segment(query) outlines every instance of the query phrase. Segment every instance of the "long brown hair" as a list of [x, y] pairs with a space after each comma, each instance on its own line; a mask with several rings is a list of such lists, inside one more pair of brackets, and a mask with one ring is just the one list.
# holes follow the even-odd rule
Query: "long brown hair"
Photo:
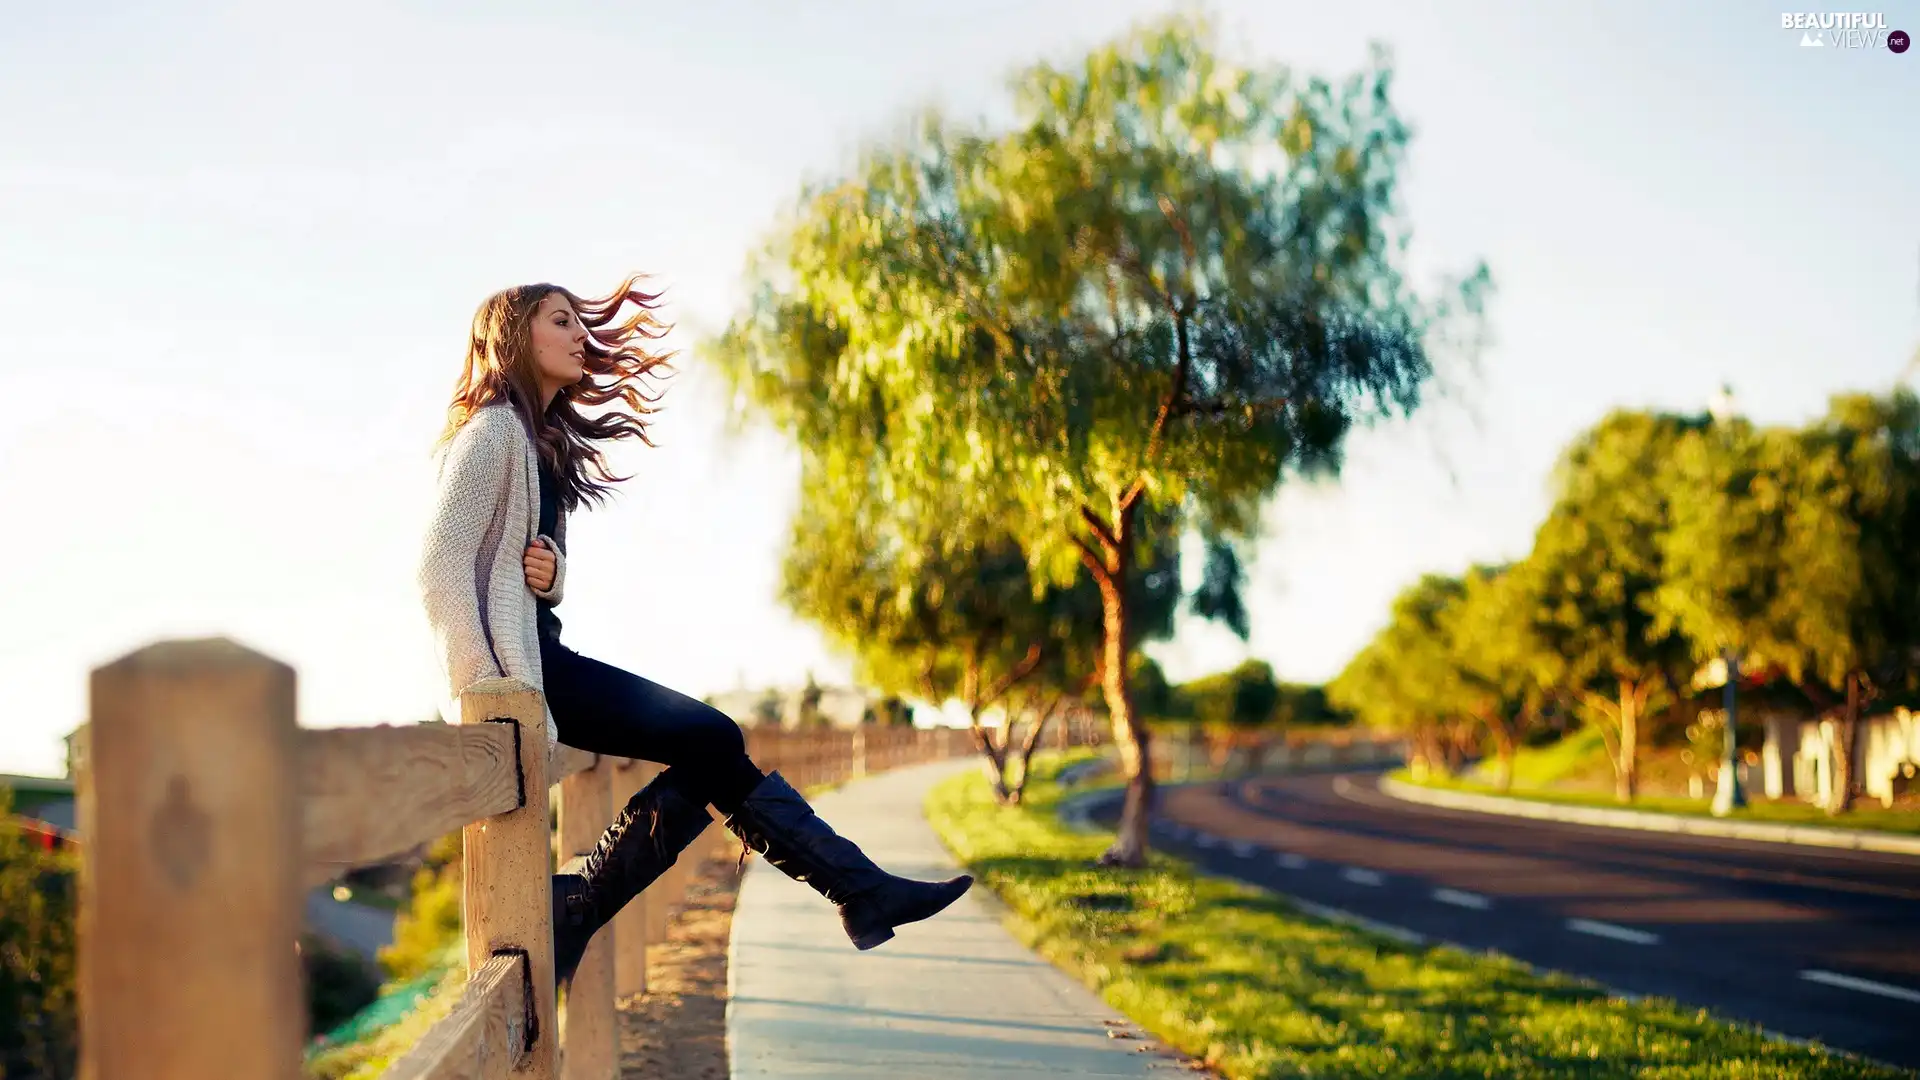
[[[504, 399], [514, 407], [559, 486], [562, 505], [571, 510], [583, 502], [600, 502], [622, 478], [612, 475], [598, 441], [635, 437], [652, 447], [646, 416], [657, 411], [660, 392], [649, 393], [643, 383], [671, 374], [671, 352], [655, 352], [647, 347], [671, 328], [656, 315], [662, 293], [637, 288], [644, 275], [633, 275], [605, 297], [585, 299], [558, 285], [542, 283], [510, 287], [488, 297], [475, 312], [464, 364], [439, 442], [443, 446], [478, 409]], [[583, 347], [585, 378], [558, 391], [543, 413], [538, 412], [539, 386], [531, 355], [531, 321], [541, 302], [555, 294], [565, 297], [589, 333]], [[588, 418], [579, 409], [617, 402], [625, 405]], [[635, 310], [622, 321], [621, 309], [630, 303]]]

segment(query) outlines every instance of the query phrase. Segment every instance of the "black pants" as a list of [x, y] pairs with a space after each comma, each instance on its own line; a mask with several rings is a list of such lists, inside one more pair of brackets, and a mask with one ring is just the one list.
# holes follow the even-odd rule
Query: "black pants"
[[541, 636], [541, 655], [544, 692], [562, 743], [589, 752], [648, 760], [668, 766], [672, 773], [665, 774], [688, 795], [731, 815], [765, 775], [748, 758], [743, 733], [736, 722], [714, 707], [616, 667], [578, 654], [551, 637]]

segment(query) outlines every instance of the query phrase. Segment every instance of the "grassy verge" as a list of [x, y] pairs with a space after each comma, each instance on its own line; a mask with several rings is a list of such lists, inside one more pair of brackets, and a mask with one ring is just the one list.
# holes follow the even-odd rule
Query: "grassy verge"
[[443, 961], [445, 965], [432, 990], [391, 1024], [370, 1031], [356, 1040], [331, 1047], [315, 1047], [310, 1050], [303, 1068], [303, 1080], [373, 1080], [383, 1074], [392, 1063], [413, 1047], [431, 1026], [451, 1013], [465, 984], [464, 943], [456, 941], [447, 948]]
[[[1696, 816], [1711, 816], [1711, 799], [1694, 799], [1682, 797], [1641, 796], [1626, 804], [1605, 793], [1555, 790], [1527, 787], [1516, 781], [1513, 790], [1503, 793], [1490, 784], [1466, 779], [1431, 776], [1416, 781], [1404, 768], [1394, 774], [1397, 779], [1430, 787], [1564, 805], [1628, 809]], [[1861, 805], [1839, 817], [1828, 816], [1821, 807], [1797, 801], [1761, 799], [1721, 820], [1867, 830], [1920, 836], [1920, 812]]]
[[1054, 815], [1062, 790], [1050, 779], [1063, 762], [1052, 758], [1038, 766], [1026, 806], [1004, 809], [993, 802], [984, 778], [970, 770], [939, 785], [928, 797], [928, 816], [947, 844], [1014, 911], [1016, 933], [1043, 955], [1095, 988], [1107, 1002], [1159, 1037], [1237, 1080], [1276, 1077], [1490, 1077], [1785, 1078], [1898, 1077], [1906, 1074], [1780, 1041], [1664, 1001], [1620, 1001], [1575, 980], [1535, 974], [1517, 962], [1442, 948], [1416, 948], [1303, 916], [1271, 893], [1196, 874], [1184, 863], [1160, 855], [1143, 871], [1096, 870], [1090, 866], [1109, 838], [1070, 831]]

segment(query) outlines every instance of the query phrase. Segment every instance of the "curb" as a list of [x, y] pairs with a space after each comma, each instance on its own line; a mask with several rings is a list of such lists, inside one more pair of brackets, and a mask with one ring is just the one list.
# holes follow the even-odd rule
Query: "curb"
[[1404, 801], [1461, 810], [1633, 830], [1676, 833], [1803, 846], [1832, 848], [1920, 856], [1920, 836], [1904, 836], [1841, 828], [1727, 821], [1709, 818], [1649, 811], [1560, 805], [1517, 797], [1494, 796], [1422, 787], [1386, 776], [1381, 778], [1378, 788], [1385, 794]]

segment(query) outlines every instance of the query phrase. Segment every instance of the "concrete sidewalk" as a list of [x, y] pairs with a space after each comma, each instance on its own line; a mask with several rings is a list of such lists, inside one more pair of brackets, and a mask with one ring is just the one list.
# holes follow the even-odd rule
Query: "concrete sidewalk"
[[[980, 885], [936, 919], [901, 928], [894, 940], [864, 954], [854, 949], [841, 929], [834, 909], [812, 890], [754, 858], [741, 885], [732, 931], [727, 1022], [733, 1080], [776, 1080], [804, 1077], [964, 1080], [1049, 1074], [1062, 1077], [1169, 1077], [1185, 1071], [1178, 1060], [1145, 1038], [1113, 1038], [1108, 1032], [1140, 1033], [1087, 989], [1026, 950], [1001, 926], [998, 905]], [[945, 878], [958, 870], [921, 813], [924, 796], [936, 781], [978, 763], [967, 761], [915, 767], [856, 782], [817, 801], [815, 810], [892, 872], [928, 879]]]

